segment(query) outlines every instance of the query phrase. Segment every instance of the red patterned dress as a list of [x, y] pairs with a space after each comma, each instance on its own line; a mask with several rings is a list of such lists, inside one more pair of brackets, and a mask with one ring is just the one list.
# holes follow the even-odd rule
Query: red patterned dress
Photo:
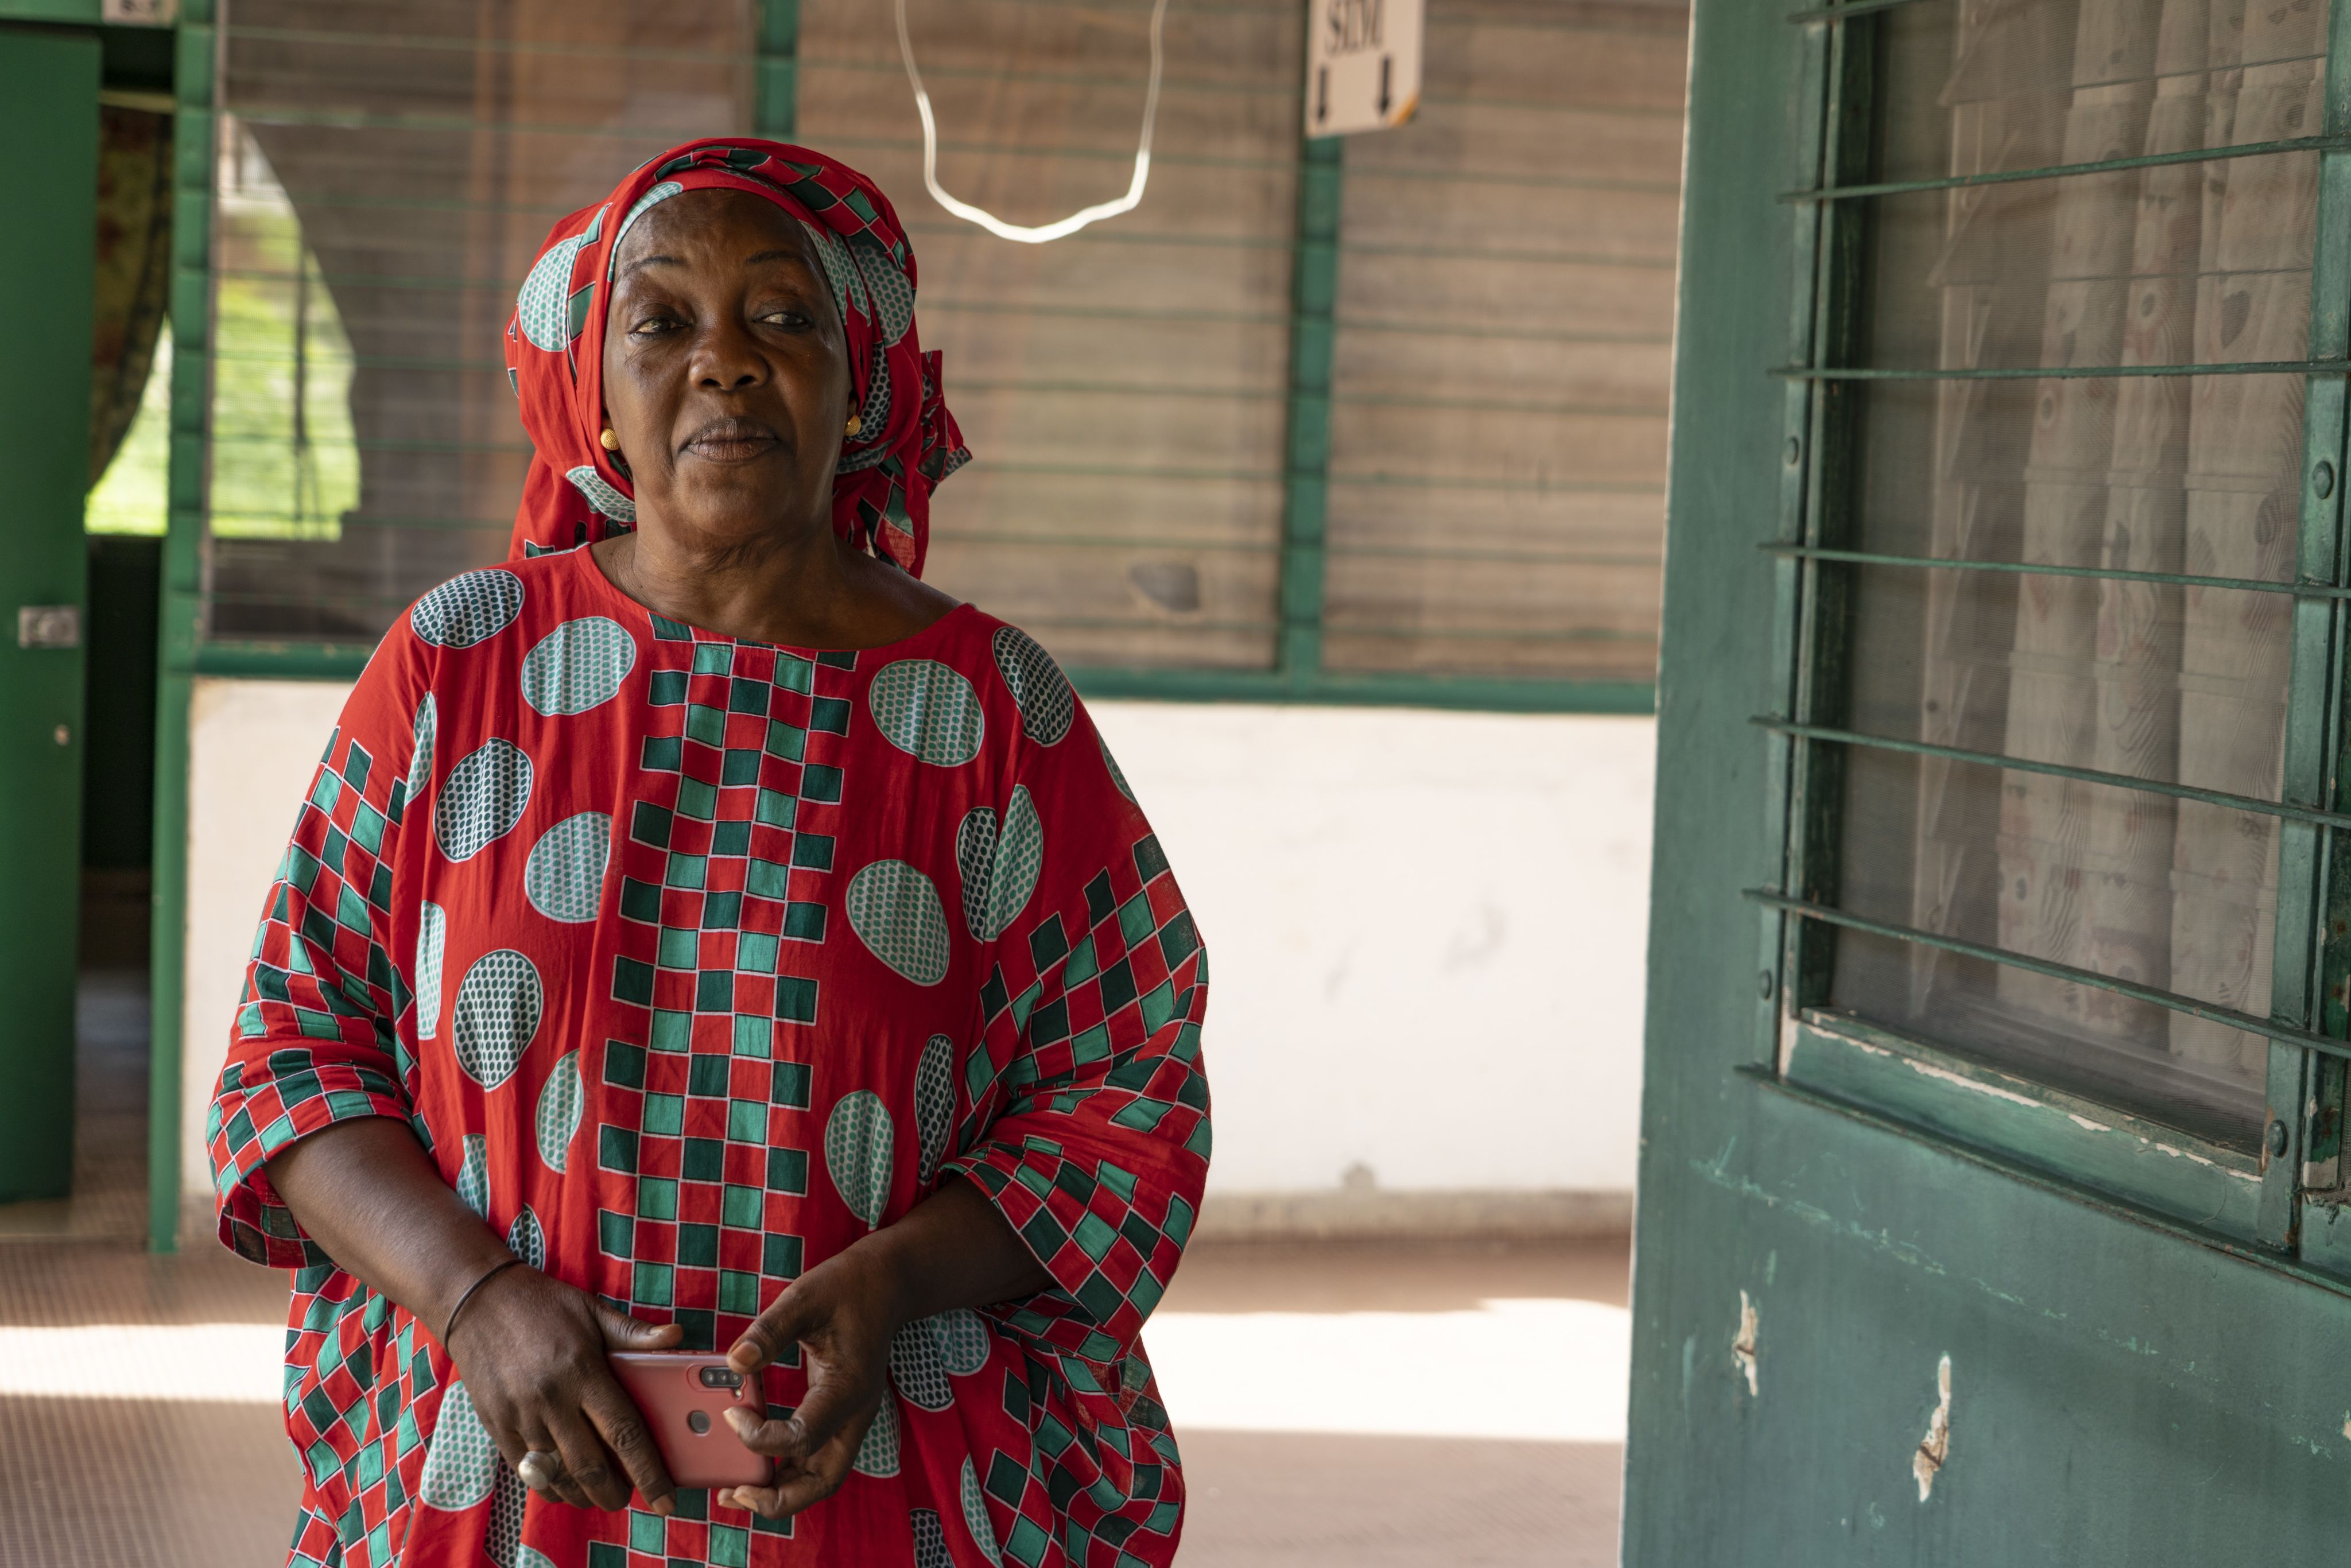
[[[1206, 956], [1158, 843], [1060, 670], [1027, 635], [966, 605], [897, 644], [859, 652], [811, 653], [729, 639], [663, 620], [615, 590], [583, 549], [464, 574], [425, 596], [386, 638], [343, 709], [271, 893], [208, 1128], [224, 1240], [248, 1258], [294, 1270], [285, 1408], [307, 1475], [293, 1563], [667, 1568], [671, 1564], [1158, 1564], [1173, 1557], [1184, 1503], [1176, 1452], [1137, 1337], [1188, 1239], [1210, 1148], [1200, 1055]], [[777, 1524], [682, 1491], [676, 1516], [583, 1511], [528, 1494], [496, 1454], [450, 1358], [423, 1323], [334, 1266], [278, 1202], [262, 1162], [342, 1117], [405, 1118], [455, 1189], [528, 1260], [646, 1321], [682, 1322], [686, 1348], [722, 1351], [790, 1281], [963, 1173], [991, 1196], [1056, 1281], [1035, 1299], [910, 1323], [893, 1347], [889, 1396], [840, 1492]], [[795, 1404], [805, 1375], [769, 1370], [770, 1402]]]

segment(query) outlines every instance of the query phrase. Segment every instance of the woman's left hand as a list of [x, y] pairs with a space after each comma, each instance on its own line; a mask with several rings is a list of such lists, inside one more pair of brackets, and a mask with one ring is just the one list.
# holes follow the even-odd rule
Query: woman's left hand
[[893, 1340], [903, 1323], [952, 1308], [982, 1306], [1035, 1294], [1053, 1282], [999, 1211], [971, 1180], [949, 1178], [896, 1222], [874, 1231], [786, 1287], [730, 1350], [730, 1364], [747, 1375], [786, 1357], [795, 1342], [803, 1349], [810, 1379], [806, 1398], [789, 1419], [760, 1421], [737, 1407], [726, 1416], [748, 1448], [777, 1461], [769, 1487], [730, 1489], [719, 1500], [776, 1519], [799, 1512], [840, 1489], [888, 1389], [888, 1361]]
[[893, 1339], [904, 1321], [901, 1289], [879, 1249], [857, 1246], [831, 1258], [789, 1285], [743, 1334], [728, 1354], [731, 1366], [751, 1377], [799, 1345], [810, 1377], [806, 1396], [788, 1419], [761, 1421], [738, 1406], [725, 1415], [747, 1448], [776, 1461], [769, 1487], [734, 1487], [718, 1500], [775, 1520], [792, 1515], [831, 1495], [841, 1485], [888, 1390], [888, 1360]]

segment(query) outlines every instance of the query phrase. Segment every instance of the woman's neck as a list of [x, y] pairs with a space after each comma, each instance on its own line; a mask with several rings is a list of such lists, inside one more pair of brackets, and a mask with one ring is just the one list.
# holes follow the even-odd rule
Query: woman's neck
[[955, 607], [956, 601], [892, 566], [855, 550], [823, 527], [722, 543], [691, 540], [656, 524], [591, 545], [591, 559], [616, 589], [662, 616], [730, 637], [802, 647], [851, 649], [883, 645], [918, 632]]

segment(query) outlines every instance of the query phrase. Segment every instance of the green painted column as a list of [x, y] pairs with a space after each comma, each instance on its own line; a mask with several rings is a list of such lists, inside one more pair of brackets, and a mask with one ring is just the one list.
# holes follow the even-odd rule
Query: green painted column
[[[66, 1196], [71, 1183], [83, 665], [78, 619], [87, 612], [84, 524], [95, 254], [99, 43], [94, 34], [0, 27], [0, 141], [39, 177], [18, 181], [0, 250], [0, 296], [16, 303], [4, 375], [0, 375], [0, 471], [9, 475], [8, 548], [0, 551], [0, 1200]], [[44, 632], [26, 639], [25, 610], [57, 606]]]
[[1284, 497], [1279, 601], [1281, 632], [1278, 653], [1280, 676], [1291, 695], [1303, 695], [1322, 674], [1327, 497], [1330, 453], [1331, 400], [1343, 171], [1343, 138], [1305, 139], [1298, 170], [1297, 224], [1292, 277], [1292, 338], [1288, 392]]
[[183, 0], [175, 42], [173, 225], [171, 316], [173, 343], [167, 533], [163, 543], [159, 598], [152, 938], [148, 1229], [152, 1249], [173, 1251], [181, 1207], [189, 707], [200, 638], [203, 536], [206, 514], [211, 311], [210, 271], [216, 37], [211, 0]]
[[763, 0], [759, 7], [758, 48], [754, 63], [754, 131], [758, 135], [788, 140], [797, 133], [797, 54], [799, 27], [799, 0]]

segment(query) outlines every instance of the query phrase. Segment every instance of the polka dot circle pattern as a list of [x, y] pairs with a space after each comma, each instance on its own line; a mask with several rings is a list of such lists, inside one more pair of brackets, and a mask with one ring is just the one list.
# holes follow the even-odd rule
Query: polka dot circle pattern
[[510, 741], [495, 738], [458, 762], [451, 771], [434, 808], [434, 837], [443, 854], [452, 862], [465, 862], [514, 828], [528, 800], [534, 774], [529, 757]]
[[946, 1152], [952, 1127], [955, 1102], [951, 1039], [942, 1033], [929, 1039], [918, 1061], [914, 1088], [914, 1109], [918, 1144], [917, 1185], [929, 1186]]
[[1000, 1550], [987, 1512], [986, 1498], [977, 1479], [972, 1459], [967, 1456], [962, 1464], [959, 1480], [959, 1500], [966, 1524], [977, 1548], [987, 1563], [1000, 1568]]
[[419, 1040], [436, 1040], [440, 1018], [446, 920], [443, 907], [429, 902], [420, 904], [419, 930], [413, 976], [414, 1007], [414, 1032]]
[[824, 1147], [827, 1170], [844, 1205], [871, 1228], [879, 1225], [888, 1199], [893, 1169], [894, 1129], [887, 1108], [876, 1093], [861, 1088], [843, 1096], [835, 1105], [827, 1121]]
[[922, 1410], [946, 1411], [953, 1403], [954, 1393], [927, 1319], [905, 1322], [893, 1338], [889, 1355], [890, 1376], [901, 1394]]
[[852, 927], [876, 958], [903, 977], [921, 986], [935, 985], [945, 977], [948, 965], [948, 931], [936, 891], [927, 875], [903, 861], [888, 860], [872, 862], [852, 877], [843, 900]]
[[437, 721], [437, 703], [432, 693], [427, 692], [419, 703], [413, 723], [413, 743], [412, 758], [404, 788], [404, 797], [407, 807], [413, 809], [420, 807], [430, 789]]
[[461, 648], [476, 645], [501, 632], [519, 616], [524, 600], [524, 585], [515, 574], [498, 568], [460, 573], [420, 598], [409, 615], [413, 632], [419, 639], [434, 646]]
[[549, 351], [562, 351], [569, 342], [569, 299], [574, 262], [587, 236], [583, 235], [557, 243], [541, 255], [528, 275], [518, 296], [517, 318], [524, 336], [536, 347]]
[[531, 648], [522, 663], [521, 680], [522, 694], [533, 710], [549, 716], [575, 715], [592, 709], [615, 696], [637, 659], [637, 643], [620, 623], [603, 616], [587, 616], [565, 622]]
[[897, 1475], [900, 1468], [900, 1424], [895, 1400], [884, 1396], [872, 1423], [867, 1429], [852, 1467], [856, 1473], [871, 1477], [884, 1478]]
[[528, 857], [524, 877], [525, 892], [531, 905], [549, 919], [569, 924], [588, 924], [597, 917], [611, 850], [611, 819], [602, 812], [579, 812], [555, 824], [540, 836]]
[[869, 461], [886, 459], [889, 450], [887, 442], [878, 439], [886, 434], [893, 396], [893, 383], [887, 361], [878, 358], [872, 366], [868, 381], [857, 410], [862, 421], [857, 444], [866, 449], [859, 455]]
[[850, 256], [846, 242], [831, 230], [800, 219], [801, 229], [810, 236], [833, 294], [837, 311], [846, 319], [852, 301], [863, 305], [863, 281]]
[[895, 345], [912, 324], [915, 296], [901, 269], [879, 246], [852, 243], [850, 247], [871, 297], [884, 345]]
[[1031, 898], [1040, 876], [1044, 851], [1041, 824], [1031, 796], [1024, 786], [1016, 787], [1007, 807], [989, 882], [984, 940], [992, 940], [1008, 928]]
[[593, 510], [609, 518], [633, 526], [637, 520], [633, 500], [605, 480], [594, 466], [584, 464], [567, 470], [565, 477], [580, 493]]
[[473, 1507], [489, 1496], [501, 1462], [495, 1445], [480, 1419], [463, 1381], [452, 1384], [441, 1402], [418, 1485], [418, 1499], [428, 1507], [453, 1512]]
[[535, 1121], [536, 1145], [542, 1162], [559, 1175], [566, 1171], [570, 1146], [582, 1119], [583, 1095], [579, 1066], [579, 1052], [566, 1052], [554, 1065], [538, 1098]]
[[1134, 791], [1114, 758], [1105, 743], [1097, 733], [1097, 743], [1111, 779], [1119, 792], [1132, 803], [1139, 804]]
[[482, 1134], [465, 1134], [462, 1140], [461, 1165], [455, 1189], [464, 1203], [486, 1220], [490, 1208], [491, 1196], [486, 1160], [486, 1137]]
[[977, 694], [965, 677], [947, 665], [930, 660], [903, 659], [882, 669], [868, 689], [868, 706], [879, 731], [892, 745], [923, 761], [943, 767], [961, 766], [977, 755], [984, 737], [984, 714]]
[[993, 658], [1008, 688], [1021, 711], [1024, 729], [1029, 739], [1042, 746], [1053, 746], [1067, 735], [1074, 718], [1074, 696], [1068, 681], [1050, 654], [1028, 634], [1012, 626], [998, 627], [992, 639]]
[[997, 851], [998, 820], [995, 810], [984, 806], [970, 810], [958, 828], [956, 843], [956, 862], [962, 888], [962, 904], [967, 925], [976, 940], [987, 941], [988, 892]]
[[527, 1204], [518, 1213], [507, 1233], [507, 1249], [530, 1268], [543, 1270], [547, 1256], [544, 1231], [534, 1211]]
[[497, 949], [483, 956], [469, 967], [456, 996], [453, 1030], [455, 1051], [461, 1068], [483, 1089], [496, 1089], [508, 1079], [537, 1032], [544, 1009], [544, 994], [538, 970], [523, 954], [511, 949]]
[[528, 1507], [528, 1490], [501, 1458], [485, 1531], [483, 1552], [496, 1568], [507, 1568], [514, 1563]]
[[916, 1508], [910, 1511], [910, 1525], [914, 1542], [914, 1568], [954, 1568], [952, 1555], [946, 1544], [939, 1515], [931, 1509]]
[[985, 1368], [991, 1347], [992, 1333], [979, 1313], [968, 1308], [956, 1308], [927, 1320], [932, 1324], [943, 1361], [951, 1375], [963, 1376], [975, 1375]]

